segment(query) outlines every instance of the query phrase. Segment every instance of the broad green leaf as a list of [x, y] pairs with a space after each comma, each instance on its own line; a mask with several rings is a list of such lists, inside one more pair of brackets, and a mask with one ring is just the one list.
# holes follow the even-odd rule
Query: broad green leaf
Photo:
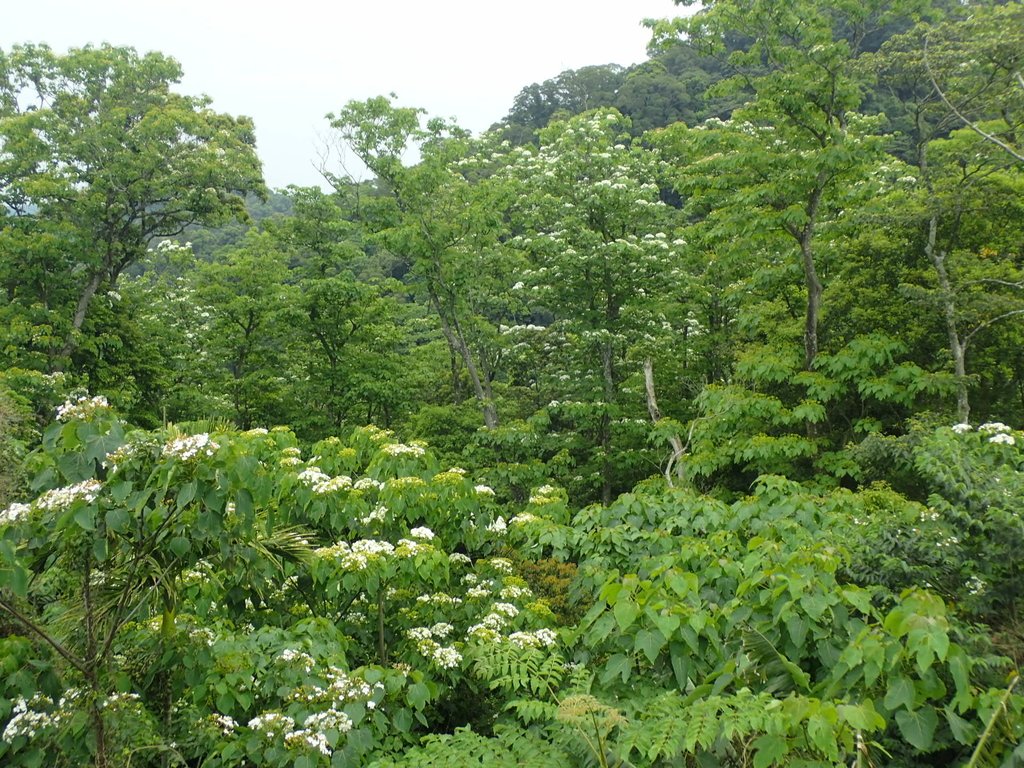
[[926, 706], [916, 710], [910, 711], [902, 710], [896, 713], [895, 717], [901, 733], [906, 740], [917, 749], [923, 751], [929, 749], [933, 742], [936, 728], [938, 724], [938, 717], [934, 708]]
[[899, 675], [889, 680], [886, 693], [884, 700], [884, 704], [886, 708], [892, 711], [902, 708], [909, 709], [913, 709], [915, 700], [915, 690], [914, 683], [908, 678], [902, 675]]
[[634, 646], [634, 651], [642, 651], [652, 664], [658, 657], [661, 650], [666, 645], [666, 639], [661, 633], [645, 629], [641, 629], [637, 634], [635, 639]]
[[756, 739], [753, 743], [753, 747], [756, 751], [753, 762], [754, 768], [767, 768], [778, 763], [789, 752], [789, 746], [786, 738], [780, 735], [765, 735]]
[[625, 632], [634, 622], [640, 614], [640, 609], [635, 602], [629, 599], [622, 599], [615, 603], [613, 610], [616, 622], [620, 631]]

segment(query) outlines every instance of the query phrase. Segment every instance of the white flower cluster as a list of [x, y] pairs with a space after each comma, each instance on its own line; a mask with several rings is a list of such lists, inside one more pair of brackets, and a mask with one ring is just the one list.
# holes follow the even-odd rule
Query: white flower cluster
[[296, 747], [317, 750], [322, 754], [329, 757], [333, 753], [324, 734], [312, 731], [306, 728], [292, 731], [285, 734], [284, 741], [285, 745], [292, 748]]
[[372, 489], [379, 490], [383, 489], [384, 484], [372, 478], [364, 477], [354, 482], [353, 489], [363, 491]]
[[376, 704], [373, 698], [375, 694], [383, 695], [384, 689], [381, 683], [371, 685], [361, 678], [351, 676], [343, 670], [333, 666], [328, 668], [325, 676], [327, 681], [326, 687], [318, 685], [305, 685], [292, 692], [289, 697], [291, 701], [306, 703], [325, 703], [333, 705], [359, 700], [364, 701], [367, 709], [374, 709]]
[[31, 505], [22, 503], [15, 502], [0, 512], [0, 525], [7, 525], [19, 522], [27, 517], [31, 511]]
[[998, 433], [989, 438], [988, 442], [995, 444], [1015, 445], [1015, 439], [1013, 435], [1006, 433]]
[[435, 538], [434, 532], [429, 527], [417, 527], [410, 530], [410, 536], [417, 539], [421, 539], [429, 541]]
[[419, 457], [424, 455], [425, 450], [422, 446], [414, 444], [408, 445], [400, 443], [394, 443], [381, 446], [381, 451], [386, 454], [392, 456], [402, 456], [406, 455], [410, 456]]
[[453, 627], [449, 624], [441, 622], [431, 627], [414, 627], [406, 634], [416, 643], [417, 651], [437, 666], [443, 669], [454, 669], [462, 662], [462, 654], [453, 646], [443, 646], [433, 638], [438, 637], [443, 640], [453, 631]]
[[1000, 422], [989, 422], [979, 425], [978, 431], [983, 434], [1009, 433], [1011, 430], [1009, 426]]
[[529, 588], [511, 584], [502, 587], [498, 596], [504, 600], [512, 600], [526, 598], [530, 598], [534, 595]]
[[376, 522], [384, 522], [386, 515], [388, 511], [386, 506], [380, 505], [365, 516], [360, 518], [359, 522], [364, 525], [369, 525]]
[[12, 711], [12, 715], [0, 737], [3, 742], [9, 744], [16, 738], [22, 735], [32, 740], [41, 732], [60, 725], [63, 713], [59, 710], [53, 712], [45, 710], [53, 707], [53, 700], [41, 694], [36, 694], [32, 699], [28, 701], [22, 697], [15, 699]]
[[474, 486], [474, 490], [478, 495], [489, 496], [495, 496], [495, 492], [490, 486], [479, 484]]
[[516, 526], [524, 525], [541, 520], [537, 516], [527, 512], [517, 513], [510, 521], [510, 524]]
[[497, 602], [492, 607], [493, 611], [509, 618], [515, 618], [519, 613], [519, 609], [513, 604], [505, 602]]
[[365, 570], [371, 562], [391, 555], [395, 553], [395, 547], [387, 541], [364, 539], [352, 543], [340, 542], [334, 545], [317, 549], [315, 553], [320, 557], [337, 559], [344, 570]]
[[557, 494], [557, 489], [553, 486], [547, 484], [538, 487], [530, 497], [529, 503], [539, 505], [555, 502], [560, 500]]
[[478, 623], [469, 627], [466, 634], [471, 638], [493, 642], [499, 640], [502, 631], [507, 625], [507, 618], [500, 613], [496, 612], [489, 613]]
[[418, 541], [404, 538], [398, 541], [395, 550], [395, 554], [400, 557], [413, 557], [431, 548], [431, 545], [425, 544], [422, 540]]
[[505, 575], [511, 575], [514, 571], [511, 561], [505, 558], [491, 558], [489, 562], [492, 568], [498, 572]]
[[195, 435], [182, 436], [171, 440], [163, 447], [162, 453], [163, 457], [172, 457], [184, 462], [189, 461], [200, 456], [212, 457], [220, 446], [206, 433], [200, 433]]
[[237, 722], [229, 716], [215, 713], [208, 716], [210, 720], [223, 734], [228, 735], [234, 732], [238, 726]]
[[131, 459], [145, 454], [148, 448], [147, 444], [142, 441], [129, 441], [106, 455], [103, 462], [103, 466], [109, 470], [111, 475], [116, 473], [124, 463]]
[[276, 660], [288, 664], [298, 661], [298, 665], [302, 667], [306, 673], [311, 673], [315, 666], [315, 661], [312, 656], [304, 652], [291, 649], [286, 649], [276, 656]]
[[293, 729], [295, 724], [293, 718], [278, 712], [268, 712], [253, 718], [247, 724], [248, 728], [261, 733], [269, 740], [271, 740], [282, 737]]
[[461, 598], [452, 596], [441, 592], [427, 595], [420, 595], [416, 598], [418, 603], [428, 604], [447, 607], [451, 607], [459, 605], [463, 602]]
[[556, 643], [558, 638], [557, 634], [554, 630], [547, 628], [543, 628], [530, 632], [523, 631], [511, 633], [508, 637], [508, 641], [513, 645], [520, 648], [533, 647], [550, 647]]
[[488, 532], [500, 535], [505, 533], [507, 530], [507, 524], [505, 519], [503, 516], [499, 516], [485, 528]]
[[324, 495], [343, 490], [347, 490], [353, 487], [352, 479], [348, 476], [344, 475], [332, 477], [321, 471], [320, 467], [312, 466], [307, 468], [298, 474], [299, 481], [312, 489], [315, 494]]
[[89, 503], [95, 500], [102, 486], [98, 480], [89, 479], [76, 484], [48, 491], [38, 498], [35, 504], [40, 509], [48, 511], [59, 511], [67, 508], [77, 501], [82, 501]]
[[56, 417], [58, 421], [68, 422], [74, 420], [83, 420], [91, 418], [96, 411], [110, 408], [109, 404], [105, 396], [98, 396], [90, 397], [86, 395], [82, 395], [76, 398], [66, 400], [62, 405], [58, 407]]
[[472, 560], [469, 556], [462, 553], [454, 552], [448, 555], [450, 563], [457, 563], [467, 565], [472, 565]]

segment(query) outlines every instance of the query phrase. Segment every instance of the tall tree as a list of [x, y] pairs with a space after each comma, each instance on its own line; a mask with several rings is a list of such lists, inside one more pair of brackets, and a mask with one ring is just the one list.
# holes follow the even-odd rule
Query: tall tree
[[[488, 429], [498, 426], [498, 414], [492, 387], [494, 372], [481, 345], [491, 323], [473, 308], [473, 297], [493, 274], [503, 223], [505, 193], [501, 184], [482, 178], [481, 165], [487, 165], [489, 155], [474, 154], [467, 132], [443, 120], [431, 119], [424, 128], [420, 123], [421, 110], [395, 107], [386, 96], [350, 103], [336, 116], [330, 114], [331, 123], [351, 150], [377, 177], [391, 195], [374, 213], [370, 225], [386, 248], [411, 260], [411, 278], [421, 286], [440, 324], [454, 362], [460, 362], [465, 368]], [[402, 155], [418, 145], [422, 160], [412, 167], [403, 166]]]
[[[0, 203], [3, 210], [0, 257], [9, 273], [30, 265], [41, 248], [8, 247], [37, 231], [60, 232], [61, 238], [47, 242], [45, 249], [55, 249], [59, 280], [74, 288], [69, 304], [49, 307], [59, 313], [62, 338], [53, 365], [60, 367], [75, 348], [93, 299], [103, 286], [113, 288], [123, 271], [142, 257], [153, 238], [175, 236], [192, 223], [213, 224], [245, 216], [244, 194], [264, 190], [251, 119], [213, 112], [208, 97], [185, 96], [171, 90], [183, 74], [177, 61], [158, 53], [138, 54], [134, 49], [108, 46], [86, 47], [59, 54], [44, 46], [28, 45], [0, 53]], [[7, 300], [31, 304], [39, 298], [27, 294], [39, 284], [8, 285]]]
[[722, 221], [730, 220], [732, 230], [754, 227], [783, 234], [795, 247], [805, 283], [804, 365], [810, 371], [818, 354], [823, 290], [817, 236], [831, 198], [838, 189], [856, 180], [880, 145], [866, 137], [863, 122], [852, 118], [862, 99], [863, 77], [854, 64], [873, 34], [925, 5], [917, 0], [873, 0], [839, 5], [819, 0], [780, 3], [769, 0], [718, 0], [705, 3], [693, 17], [655, 24], [655, 35], [665, 40], [684, 32], [702, 51], [723, 56], [733, 75], [718, 87], [749, 91], [753, 97], [743, 109], [735, 111], [728, 125], [706, 125], [706, 130], [688, 134], [690, 140], [680, 154], [683, 161], [697, 157], [702, 164], [682, 187], [688, 195], [702, 195], [705, 190], [717, 190], [711, 203]]

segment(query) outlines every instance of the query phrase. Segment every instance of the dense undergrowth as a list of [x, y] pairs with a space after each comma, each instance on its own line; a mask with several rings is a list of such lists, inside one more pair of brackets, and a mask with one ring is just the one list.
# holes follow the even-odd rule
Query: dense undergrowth
[[399, 443], [390, 432], [370, 427], [302, 449], [289, 429], [239, 431], [211, 423], [139, 431], [120, 421], [100, 397], [68, 401], [30, 459], [36, 496], [3, 510], [0, 581], [5, 628], [0, 714], [6, 721], [0, 751], [7, 765], [492, 765], [965, 765], [978, 745], [1005, 765], [1024, 730], [1024, 698], [1012, 691], [1021, 644], [1013, 640], [1020, 585], [1021, 435], [1001, 425], [924, 431], [902, 449], [931, 494], [924, 504], [880, 484], [861, 491], [815, 490], [777, 476], [762, 476], [747, 495], [731, 503], [652, 479], [608, 506], [569, 509], [564, 491], [550, 485], [532, 488], [527, 502], [509, 502], [459, 468], [441, 466], [425, 445]]

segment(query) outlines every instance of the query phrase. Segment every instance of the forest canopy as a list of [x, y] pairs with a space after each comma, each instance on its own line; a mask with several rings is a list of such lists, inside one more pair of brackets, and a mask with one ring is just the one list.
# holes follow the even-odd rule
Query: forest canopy
[[506, 116], [481, 136], [387, 95], [336, 105], [323, 129], [372, 173], [367, 182], [323, 161], [324, 188], [265, 189], [251, 119], [213, 111], [209, 98], [180, 94], [181, 66], [168, 55], [106, 45], [57, 52], [42, 44], [0, 49], [0, 761], [11, 766], [651, 766], [1024, 766], [1024, 624], [1024, 73], [1024, 6], [1019, 2], [710, 0], [684, 18], [651, 21], [650, 59], [636, 66], [592, 65], [523, 87]]

